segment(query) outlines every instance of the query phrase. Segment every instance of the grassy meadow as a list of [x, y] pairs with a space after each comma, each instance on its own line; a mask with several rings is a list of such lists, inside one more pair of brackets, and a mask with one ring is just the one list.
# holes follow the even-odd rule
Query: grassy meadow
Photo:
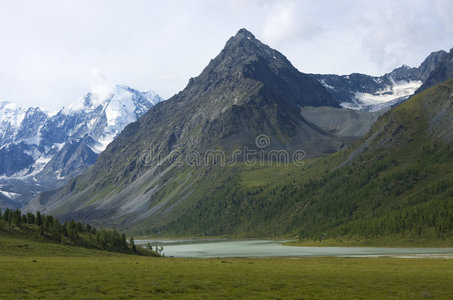
[[163, 299], [297, 299], [374, 299], [393, 298], [420, 299], [432, 297], [436, 299], [449, 299], [453, 293], [453, 259], [351, 258], [244, 258], [194, 259], [150, 257], [116, 253], [39, 241], [23, 238], [0, 235], [0, 299], [36, 299], [40, 298], [61, 299], [128, 299], [132, 298]]

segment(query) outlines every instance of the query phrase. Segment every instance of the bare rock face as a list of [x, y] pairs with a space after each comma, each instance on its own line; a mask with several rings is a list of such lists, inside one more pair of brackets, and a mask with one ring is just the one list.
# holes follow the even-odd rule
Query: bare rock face
[[442, 51], [432, 52], [418, 68], [418, 74], [422, 82], [426, 82], [432, 71], [441, 63], [447, 58], [447, 52], [440, 50]]
[[417, 93], [421, 92], [427, 89], [447, 80], [453, 78], [453, 49], [451, 49], [449, 53], [442, 56], [438, 58], [438, 62], [436, 66], [432, 70], [424, 83], [417, 91]]

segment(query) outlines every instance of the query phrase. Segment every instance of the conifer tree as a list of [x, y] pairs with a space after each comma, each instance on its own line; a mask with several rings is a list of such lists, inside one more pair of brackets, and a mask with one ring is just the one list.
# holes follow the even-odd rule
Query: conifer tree
[[135, 253], [136, 249], [136, 245], [135, 245], [133, 236], [131, 236], [129, 242], [131, 248]]
[[36, 214], [35, 224], [37, 225], [41, 225], [42, 223], [42, 217], [40, 212], [38, 210]]

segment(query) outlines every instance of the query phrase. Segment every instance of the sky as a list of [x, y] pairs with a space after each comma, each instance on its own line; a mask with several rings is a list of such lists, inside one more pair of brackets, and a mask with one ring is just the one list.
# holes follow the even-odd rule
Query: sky
[[418, 66], [429, 53], [440, 50], [449, 51], [453, 46], [453, 0], [383, 0], [379, 1], [357, 0], [283, 0], [279, 1], [253, 0], [193, 0], [189, 1], [117, 0], [14, 0], [0, 0], [0, 101], [9, 101], [24, 107], [37, 106], [49, 110], [56, 110], [77, 100], [100, 82], [123, 84], [139, 90], [154, 90], [166, 99], [184, 88], [190, 77], [195, 77], [222, 50], [227, 40], [241, 28], [250, 30], [258, 39], [281, 52], [303, 73], [349, 74], [355, 72], [373, 75], [381, 75], [401, 65]]

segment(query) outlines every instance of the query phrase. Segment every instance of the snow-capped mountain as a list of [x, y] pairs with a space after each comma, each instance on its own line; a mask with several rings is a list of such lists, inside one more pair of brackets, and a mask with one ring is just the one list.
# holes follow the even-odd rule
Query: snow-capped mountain
[[429, 75], [439, 63], [445, 59], [447, 52], [443, 51], [438, 51], [430, 54], [418, 68], [411, 67], [404, 65], [382, 76], [371, 76], [363, 74], [354, 73], [349, 75], [325, 75], [317, 74], [313, 75], [332, 95], [342, 107], [347, 108], [366, 111], [376, 111], [388, 107], [392, 107], [406, 100], [417, 91], [427, 79]]
[[122, 130], [127, 125], [136, 120], [154, 105], [163, 100], [153, 91], [141, 92], [123, 85], [105, 85], [93, 87], [91, 92], [82, 97], [70, 105], [54, 113], [45, 112], [39, 108], [22, 108], [8, 102], [0, 102], [0, 206], [19, 206], [29, 200], [33, 194], [60, 186], [95, 162], [97, 157]]
[[10, 102], [0, 102], [0, 146], [18, 140], [24, 140], [32, 138], [38, 129], [38, 128], [49, 116], [39, 108], [22, 108]]

